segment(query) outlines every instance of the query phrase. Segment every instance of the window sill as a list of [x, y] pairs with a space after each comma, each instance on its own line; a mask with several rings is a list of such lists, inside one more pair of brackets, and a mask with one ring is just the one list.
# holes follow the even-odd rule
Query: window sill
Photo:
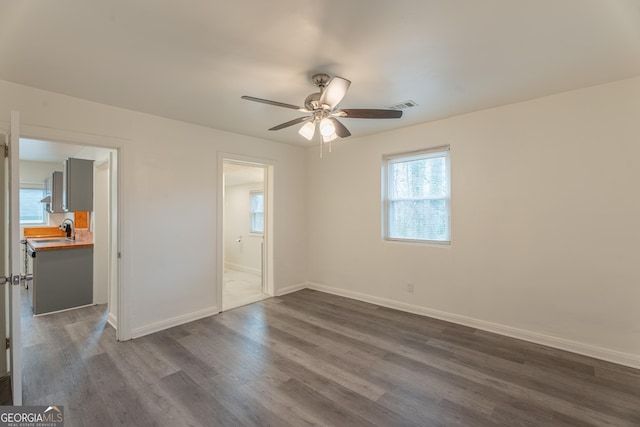
[[384, 237], [383, 240], [388, 242], [397, 243], [405, 243], [423, 245], [433, 246], [440, 247], [451, 247], [451, 240], [446, 241], [428, 240], [408, 239], [394, 238]]

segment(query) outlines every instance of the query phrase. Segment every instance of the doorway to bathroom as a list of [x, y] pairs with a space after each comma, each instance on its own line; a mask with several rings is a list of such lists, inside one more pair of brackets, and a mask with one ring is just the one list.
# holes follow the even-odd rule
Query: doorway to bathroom
[[268, 193], [268, 167], [263, 164], [244, 162], [226, 159], [223, 163], [223, 239], [222, 310], [227, 310], [262, 300], [268, 297], [270, 293], [267, 284], [266, 266], [267, 258], [267, 245], [269, 229], [267, 219]]

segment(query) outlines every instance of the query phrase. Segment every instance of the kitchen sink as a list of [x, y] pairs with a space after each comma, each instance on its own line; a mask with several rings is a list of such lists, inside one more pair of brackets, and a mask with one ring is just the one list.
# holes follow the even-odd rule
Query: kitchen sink
[[41, 239], [33, 239], [34, 244], [35, 243], [54, 243], [69, 242], [73, 242], [73, 240], [72, 239], [64, 238], [43, 238]]

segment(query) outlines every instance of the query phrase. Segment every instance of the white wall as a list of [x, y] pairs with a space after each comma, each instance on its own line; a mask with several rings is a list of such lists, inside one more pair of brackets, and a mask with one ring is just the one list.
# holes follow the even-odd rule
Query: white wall
[[[351, 139], [335, 145], [333, 153], [319, 160], [316, 149], [307, 152], [309, 166], [308, 217], [309, 231], [309, 278], [320, 288], [454, 320], [630, 364], [640, 366], [640, 272], [638, 265], [640, 225], [640, 77], [470, 114], [374, 136]], [[451, 148], [452, 186], [452, 243], [450, 247], [386, 242], [381, 239], [381, 163], [382, 155], [449, 144]], [[408, 280], [415, 284], [415, 294], [406, 293]]]
[[109, 260], [109, 218], [108, 214], [109, 210], [109, 180], [110, 176], [109, 171], [109, 163], [94, 164], [94, 197], [92, 217], [92, 228], [94, 244], [93, 251], [93, 300], [94, 304], [104, 304], [108, 303], [109, 280], [110, 267]]
[[[117, 263], [111, 263], [108, 275], [109, 279], [108, 290], [109, 288], [108, 303], [108, 321], [114, 328], [118, 328], [117, 322], [118, 312], [118, 291], [117, 287], [118, 281], [118, 267]], [[117, 153], [110, 152], [108, 158], [110, 167], [109, 170], [109, 182], [108, 187], [111, 189], [118, 187], [117, 158]], [[117, 255], [120, 249], [117, 244], [118, 238], [118, 227], [112, 226], [110, 231], [109, 240], [109, 249], [111, 259], [118, 259]], [[118, 199], [114, 191], [109, 191], [109, 218], [118, 220]]]
[[261, 250], [262, 236], [250, 233], [250, 192], [256, 190], [264, 191], [262, 183], [229, 186], [225, 187], [224, 237], [225, 241], [225, 266], [237, 270], [261, 274], [262, 254]]
[[299, 201], [304, 199], [306, 184], [306, 162], [305, 149], [225, 132], [113, 107], [7, 82], [0, 82], [0, 126], [8, 128], [10, 110], [20, 111], [22, 128], [61, 134], [87, 134], [87, 138], [110, 137], [121, 141], [124, 162], [117, 164], [122, 173], [121, 191], [123, 238], [121, 243], [124, 284], [130, 291], [128, 301], [133, 335], [139, 335], [214, 312], [220, 306], [216, 300], [216, 214], [217, 152], [226, 152], [273, 160], [275, 165], [274, 192], [274, 270], [275, 290], [303, 283], [306, 279], [306, 215], [300, 215]]

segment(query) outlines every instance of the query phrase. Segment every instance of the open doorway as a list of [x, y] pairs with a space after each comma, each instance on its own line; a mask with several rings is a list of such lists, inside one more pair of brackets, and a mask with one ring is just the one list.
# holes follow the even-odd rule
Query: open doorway
[[267, 187], [268, 171], [267, 165], [226, 160], [223, 164], [223, 256], [222, 309], [227, 310], [262, 300], [269, 296], [265, 263], [268, 258], [266, 253], [269, 228], [267, 224], [268, 186]]
[[[42, 252], [40, 258], [33, 244], [25, 244], [23, 273], [34, 273], [33, 287], [24, 289], [22, 309], [23, 325], [28, 326], [31, 316], [45, 315], [89, 305], [104, 306], [105, 321], [117, 330], [117, 193], [117, 150], [86, 145], [20, 138], [20, 232], [23, 242], [34, 241], [47, 243], [47, 239], [59, 232], [64, 237], [65, 231], [58, 231], [61, 225], [68, 224], [67, 237], [71, 234], [75, 244], [90, 242], [91, 254], [86, 256], [83, 265], [70, 270], [78, 271], [86, 267], [87, 271], [82, 277], [82, 289], [86, 294], [81, 303], [62, 301], [63, 292], [56, 292], [49, 297], [46, 291], [48, 283], [55, 283], [55, 279], [46, 267], [46, 259], [53, 257], [54, 251]], [[76, 180], [90, 181], [89, 206], [81, 209], [66, 208], [55, 202], [56, 184], [71, 193], [72, 183], [64, 183], [67, 176], [76, 176]], [[87, 168], [81, 178], [70, 171], [70, 159], [77, 163], [82, 162]], [[65, 255], [81, 248], [64, 248], [54, 252]]]

